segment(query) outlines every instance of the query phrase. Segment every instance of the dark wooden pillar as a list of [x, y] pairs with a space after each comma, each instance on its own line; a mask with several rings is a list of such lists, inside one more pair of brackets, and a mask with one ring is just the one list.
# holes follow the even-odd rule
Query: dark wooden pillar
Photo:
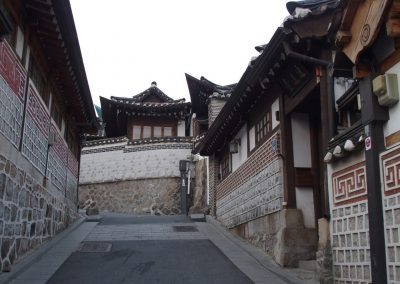
[[372, 147], [365, 150], [366, 166], [366, 175], [369, 217], [370, 252], [371, 260], [372, 283], [387, 283], [385, 248], [384, 225], [381, 187], [380, 176], [380, 159], [379, 155], [385, 148], [384, 144], [383, 123], [388, 120], [388, 114], [387, 110], [379, 105], [377, 101], [377, 97], [373, 94], [371, 76], [361, 79], [359, 85], [360, 93], [362, 101], [362, 121], [365, 126], [367, 139], [371, 139]]
[[294, 165], [293, 150], [292, 127], [291, 114], [285, 114], [285, 105], [284, 96], [282, 93], [280, 96], [280, 115], [281, 137], [282, 152], [283, 158], [284, 180], [284, 200], [287, 202], [286, 207], [289, 208], [296, 208], [296, 202], [295, 181], [294, 176], [295, 178]]

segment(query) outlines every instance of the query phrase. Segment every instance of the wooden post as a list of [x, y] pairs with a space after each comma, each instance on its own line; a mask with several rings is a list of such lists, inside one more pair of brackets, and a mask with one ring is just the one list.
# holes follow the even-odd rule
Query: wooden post
[[296, 208], [296, 198], [294, 178], [295, 174], [294, 171], [293, 148], [292, 131], [291, 114], [285, 114], [285, 106], [284, 95], [282, 92], [279, 99], [280, 101], [280, 115], [281, 135], [281, 139], [283, 159], [284, 179], [284, 199], [287, 208]]
[[372, 283], [387, 283], [384, 229], [383, 209], [380, 176], [380, 159], [379, 154], [385, 149], [384, 142], [383, 127], [382, 125], [388, 118], [387, 110], [378, 105], [377, 99], [372, 90], [372, 86], [371, 75], [360, 80], [359, 85], [360, 93], [362, 100], [362, 120], [363, 124], [367, 124], [366, 129], [366, 135], [372, 140], [372, 147], [365, 150], [366, 168], [366, 175], [367, 187], [369, 228]]

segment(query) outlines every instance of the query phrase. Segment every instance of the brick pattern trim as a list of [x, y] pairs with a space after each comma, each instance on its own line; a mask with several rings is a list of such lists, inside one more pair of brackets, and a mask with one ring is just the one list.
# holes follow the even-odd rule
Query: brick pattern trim
[[274, 160], [280, 155], [280, 133], [281, 132], [277, 131], [263, 144], [255, 151], [251, 155], [240, 167], [233, 172], [217, 186], [216, 191], [216, 199], [219, 200], [241, 186], [252, 177], [259, 173], [264, 169]]

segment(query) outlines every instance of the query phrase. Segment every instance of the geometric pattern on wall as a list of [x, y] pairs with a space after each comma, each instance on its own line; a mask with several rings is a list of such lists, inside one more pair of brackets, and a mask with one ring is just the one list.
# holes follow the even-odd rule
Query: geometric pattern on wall
[[67, 166], [67, 154], [68, 149], [65, 143], [56, 126], [55, 127], [53, 123], [51, 126], [51, 131], [55, 136], [55, 143], [51, 146], [49, 150], [48, 169], [48, 174], [47, 172], [48, 177], [51, 181], [58, 189], [63, 190], [66, 188], [67, 176], [66, 172]]
[[75, 157], [75, 156], [69, 149], [68, 154], [68, 168], [70, 172], [74, 175], [74, 177], [78, 178], [79, 170], [79, 163]]
[[334, 283], [371, 283], [370, 249], [369, 240], [369, 225], [367, 201], [362, 201], [348, 205], [332, 207], [332, 217], [331, 221], [332, 227], [331, 235], [332, 245], [333, 267]]
[[14, 53], [9, 45], [3, 40], [0, 44], [0, 74], [4, 79], [12, 90], [14, 94], [18, 97], [21, 102], [24, 100], [24, 89], [25, 85], [26, 75], [23, 68], [19, 62], [19, 60]]
[[6, 83], [4, 79], [0, 75], [0, 131], [15, 147], [19, 148], [23, 115], [23, 103], [19, 99], [12, 91]]
[[387, 275], [388, 283], [400, 283], [400, 189], [400, 146], [381, 154], [381, 178], [383, 185], [382, 193], [384, 213], [384, 221], [386, 248]]
[[283, 178], [282, 169], [282, 160], [279, 158], [272, 162], [260, 172], [222, 198], [217, 201], [217, 215], [219, 220], [228, 227], [233, 227], [265, 215], [278, 211], [282, 209], [283, 193], [283, 187], [282, 182]]
[[9, 45], [3, 40], [0, 44], [0, 131], [14, 146], [19, 147], [23, 114], [24, 90], [26, 78], [24, 70]]
[[26, 116], [24, 128], [23, 143], [22, 152], [27, 159], [43, 174], [45, 174], [46, 163], [47, 155], [48, 141], [50, 118], [46, 108], [34, 89], [30, 84], [28, 94], [28, 100]]
[[386, 196], [395, 194], [400, 193], [400, 146], [395, 148], [390, 150], [391, 151], [386, 152], [381, 155], [382, 163], [381, 168], [382, 166], [382, 173], [384, 189], [384, 193]]
[[366, 178], [365, 171], [365, 162], [362, 162], [351, 166], [347, 168], [336, 172], [332, 174], [333, 196], [333, 201], [336, 206], [341, 205], [350, 204], [362, 200], [366, 200], [367, 196]]

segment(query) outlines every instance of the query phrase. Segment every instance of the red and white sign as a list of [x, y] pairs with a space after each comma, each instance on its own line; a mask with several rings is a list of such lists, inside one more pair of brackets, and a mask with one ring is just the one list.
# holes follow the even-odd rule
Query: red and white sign
[[372, 146], [372, 142], [371, 137], [367, 137], [365, 140], [365, 147], [366, 151], [371, 150]]

